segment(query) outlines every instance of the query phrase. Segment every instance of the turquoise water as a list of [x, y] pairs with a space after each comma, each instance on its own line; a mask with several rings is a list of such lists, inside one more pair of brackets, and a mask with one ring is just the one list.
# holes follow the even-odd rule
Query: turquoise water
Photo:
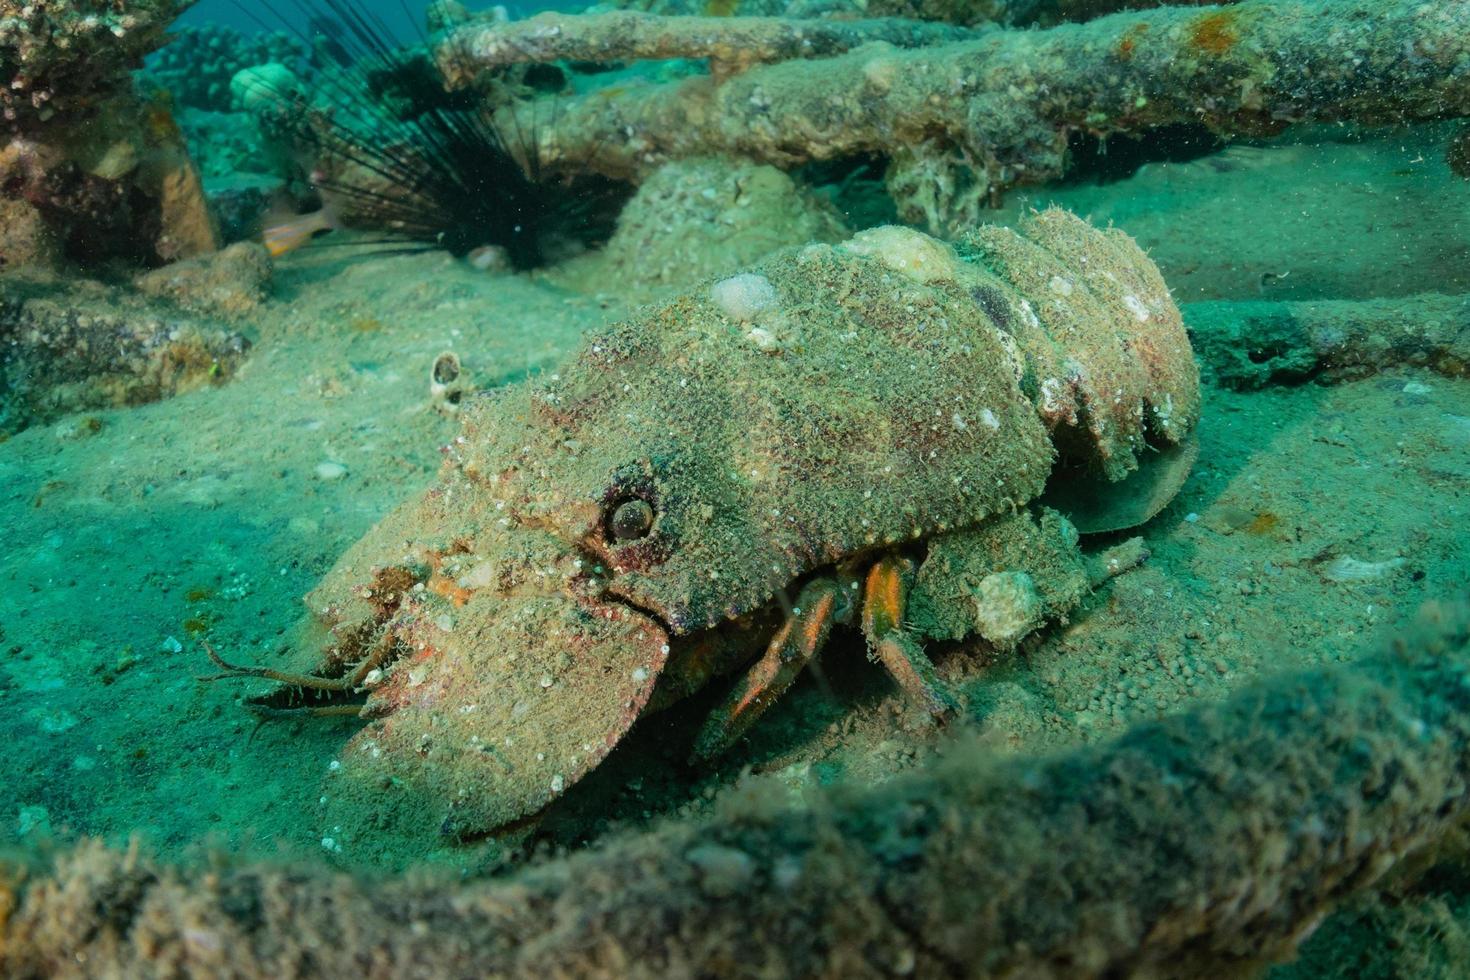
[[[0, 785], [0, 973], [98, 975], [349, 973], [344, 921], [384, 975], [996, 973], [1068, 962], [1076, 975], [1265, 973], [1296, 976], [1460, 976], [1467, 924], [1461, 823], [1470, 758], [1460, 699], [1470, 477], [1470, 160], [1460, 2], [1375, 7], [1349, 43], [1324, 4], [1103, 11], [1082, 4], [996, 4], [1013, 21], [987, 33], [983, 11], [923, 4], [795, 11], [747, 4], [647, 8], [670, 19], [579, 33], [577, 17], [525, 26], [533, 12], [358, 2], [239, 6], [205, 1], [182, 13], [166, 37], [158, 4], [57, 5], [0, 32], [0, 65], [42, 80], [12, 88], [0, 247], [0, 729], [11, 736]], [[772, 19], [813, 16], [794, 46]], [[496, 37], [521, 55], [486, 68]]]

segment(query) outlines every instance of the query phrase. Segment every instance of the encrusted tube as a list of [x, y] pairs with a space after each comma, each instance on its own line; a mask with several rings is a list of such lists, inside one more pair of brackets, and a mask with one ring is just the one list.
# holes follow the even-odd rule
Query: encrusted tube
[[[1301, 120], [1350, 120], [1372, 123], [1438, 118], [1470, 111], [1470, 1], [1423, 3], [1412, 0], [1248, 0], [1232, 6], [1178, 7], [1123, 13], [1045, 30], [991, 32], [978, 39], [908, 50], [880, 43], [815, 63], [799, 61], [755, 67], [717, 84], [708, 77], [592, 94], [563, 102], [552, 125], [526, 111], [519, 131], [538, 131], [545, 162], [584, 166], [612, 176], [636, 175], [663, 160], [703, 154], [731, 154], [782, 166], [873, 152], [895, 154], [890, 183], [938, 190], [938, 199], [920, 204], [920, 193], [899, 194], [934, 227], [960, 228], [976, 220], [975, 208], [1007, 187], [1044, 182], [1063, 172], [1069, 132], [1134, 133], [1171, 123], [1202, 123], [1222, 133], [1272, 133]], [[957, 167], [973, 177], [948, 179]]]
[[54, 857], [23, 883], [14, 863], [0, 885], [0, 971], [9, 976], [224, 974], [240, 977], [335, 975], [669, 975], [1016, 976], [1061, 977], [1217, 975], [1284, 957], [1334, 903], [1376, 882], [1405, 856], [1433, 844], [1470, 809], [1470, 606], [1429, 606], [1416, 628], [1357, 666], [1283, 675], [1173, 719], [1138, 726], [1113, 742], [1035, 761], [955, 748], [936, 764], [880, 787], [829, 787], [795, 807], [783, 793], [750, 789], [711, 817], [612, 840], [595, 851], [531, 867], [510, 880], [466, 885], [408, 880], [371, 881], [280, 864], [174, 869], [93, 843]]

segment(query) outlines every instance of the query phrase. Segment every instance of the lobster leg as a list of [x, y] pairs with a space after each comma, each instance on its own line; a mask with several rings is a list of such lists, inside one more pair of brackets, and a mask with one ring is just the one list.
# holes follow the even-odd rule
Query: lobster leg
[[871, 567], [864, 583], [862, 625], [873, 658], [879, 662], [907, 694], [937, 718], [947, 718], [958, 712], [959, 704], [944, 683], [939, 679], [931, 662], [914, 639], [903, 630], [903, 622], [909, 579], [915, 567], [910, 559], [888, 556], [879, 560]]
[[836, 579], [822, 578], [811, 581], [802, 589], [792, 613], [773, 637], [761, 658], [741, 677], [728, 699], [710, 715], [695, 744], [694, 759], [708, 759], [729, 748], [786, 689], [825, 644], [833, 623], [839, 621], [847, 610], [841, 584]]

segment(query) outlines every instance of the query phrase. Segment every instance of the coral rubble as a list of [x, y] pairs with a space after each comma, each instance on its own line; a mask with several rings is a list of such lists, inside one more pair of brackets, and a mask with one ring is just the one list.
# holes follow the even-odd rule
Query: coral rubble
[[162, 43], [164, 28], [187, 4], [179, 0], [138, 0], [129, 4], [40, 0], [24, 5], [5, 3], [0, 9], [0, 74], [8, 80], [0, 100], [8, 142], [0, 150], [0, 197], [9, 219], [0, 231], [0, 262], [5, 265], [46, 264], [62, 257], [93, 261], [114, 258], [151, 266], [213, 250], [217, 236], [205, 202], [201, 183], [167, 103], [138, 96], [131, 75], [145, 54]]
[[67, 285], [9, 278], [0, 284], [0, 435], [13, 433], [34, 424], [48, 422], [70, 412], [145, 403], [228, 378], [241, 361], [250, 343], [238, 333], [219, 324], [152, 303], [129, 291], [86, 281]]

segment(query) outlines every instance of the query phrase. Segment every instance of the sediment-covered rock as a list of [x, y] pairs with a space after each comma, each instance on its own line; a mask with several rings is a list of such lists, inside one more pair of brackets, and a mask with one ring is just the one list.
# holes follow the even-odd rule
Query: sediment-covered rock
[[187, 311], [225, 316], [237, 316], [255, 309], [265, 299], [272, 270], [270, 257], [264, 246], [254, 242], [239, 242], [216, 253], [175, 263], [139, 276], [134, 281], [135, 288], [147, 295], [168, 299]]
[[651, 175], [620, 213], [616, 230], [603, 250], [574, 261], [556, 274], [591, 290], [612, 287], [641, 297], [689, 286], [705, 278], [747, 267], [779, 248], [816, 242], [837, 242], [849, 235], [835, 209], [772, 166], [713, 158], [674, 161]]
[[250, 344], [245, 337], [212, 320], [192, 316], [146, 300], [129, 291], [89, 281], [63, 286], [52, 283], [9, 279], [0, 284], [0, 435], [12, 434], [33, 424], [48, 422], [74, 411], [142, 404], [226, 379], [240, 363]]

